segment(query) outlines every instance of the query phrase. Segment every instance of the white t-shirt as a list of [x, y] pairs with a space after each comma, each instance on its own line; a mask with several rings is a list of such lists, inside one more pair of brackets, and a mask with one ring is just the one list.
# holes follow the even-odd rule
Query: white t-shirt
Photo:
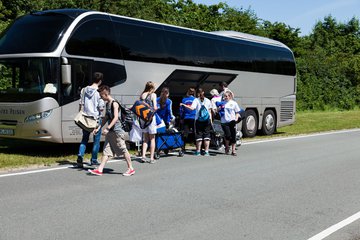
[[211, 102], [213, 106], [212, 108], [216, 110], [217, 109], [216, 102], [218, 102], [222, 100], [222, 96], [220, 95], [216, 96], [213, 96], [213, 99], [212, 97]]
[[205, 108], [208, 110], [209, 114], [210, 117], [211, 115], [211, 110], [213, 107], [211, 101], [207, 98], [205, 97], [203, 102], [198, 98], [194, 99], [193, 104], [192, 102], [191, 108], [195, 108], [196, 112], [196, 114], [195, 119], [197, 120], [198, 118], [200, 109], [203, 104], [204, 104]]
[[230, 122], [234, 120], [236, 120], [236, 112], [237, 114], [240, 110], [240, 108], [238, 104], [233, 100], [229, 100], [224, 106], [224, 114], [221, 118], [221, 123], [226, 123]]

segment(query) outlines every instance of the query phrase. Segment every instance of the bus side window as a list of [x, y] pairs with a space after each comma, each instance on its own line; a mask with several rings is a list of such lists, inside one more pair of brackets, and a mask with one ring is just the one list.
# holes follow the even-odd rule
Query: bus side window
[[70, 97], [75, 98], [79, 96], [82, 88], [88, 85], [88, 79], [86, 75], [86, 71], [83, 70], [86, 69], [86, 64], [80, 62], [76, 60], [73, 60], [72, 67], [73, 70], [72, 75], [72, 81], [70, 85], [64, 86], [63, 92], [65, 97]]
[[75, 79], [74, 83], [76, 87], [76, 95], [80, 95], [81, 89], [87, 85], [86, 79], [86, 75], [83, 69], [82, 65], [78, 64], [75, 67]]

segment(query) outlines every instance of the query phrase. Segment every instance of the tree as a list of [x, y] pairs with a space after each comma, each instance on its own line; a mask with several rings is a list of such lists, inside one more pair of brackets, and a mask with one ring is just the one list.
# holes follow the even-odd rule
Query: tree
[[284, 23], [280, 23], [278, 22], [272, 23], [269, 21], [264, 21], [262, 27], [265, 33], [266, 38], [267, 37], [281, 42], [288, 46], [291, 49], [296, 52], [297, 49], [300, 41], [299, 32], [300, 34], [300, 29], [298, 28], [295, 29]]
[[258, 18], [252, 9], [233, 8], [222, 2], [211, 5], [197, 4], [190, 0], [60, 0], [56, 1], [50, 0], [2, 0], [0, 4], [0, 30], [4, 30], [16, 17], [34, 11], [63, 8], [78, 8], [101, 11], [116, 14], [191, 28], [208, 31], [231, 30], [268, 37], [283, 43], [293, 50], [297, 64], [297, 95], [298, 109], [326, 109], [330, 108], [349, 109], [360, 104], [360, 25], [358, 18], [353, 18], [346, 23], [340, 23], [330, 15], [324, 17], [322, 21], [316, 22], [312, 33], [307, 36], [299, 37], [300, 30], [279, 22], [272, 22]]
[[323, 22], [318, 22], [315, 26], [313, 33], [302, 42], [302, 46], [303, 50], [300, 57], [297, 59], [298, 73], [298, 107], [301, 109], [325, 109], [329, 108], [350, 109], [359, 104], [359, 85], [360, 76], [359, 65], [360, 61], [359, 48], [360, 41], [359, 34], [359, 21], [353, 18], [346, 24], [337, 23], [335, 19], [330, 16], [326, 16]]

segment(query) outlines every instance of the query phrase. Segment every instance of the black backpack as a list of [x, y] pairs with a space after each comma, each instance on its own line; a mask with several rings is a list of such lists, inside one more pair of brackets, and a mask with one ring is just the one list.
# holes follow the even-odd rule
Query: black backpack
[[119, 104], [119, 120], [121, 124], [122, 128], [125, 132], [130, 132], [132, 128], [132, 125], [134, 120], [134, 116], [133, 112], [129, 109], [125, 107], [116, 100], [114, 100], [111, 104], [111, 110], [113, 114], [113, 103], [116, 102]]

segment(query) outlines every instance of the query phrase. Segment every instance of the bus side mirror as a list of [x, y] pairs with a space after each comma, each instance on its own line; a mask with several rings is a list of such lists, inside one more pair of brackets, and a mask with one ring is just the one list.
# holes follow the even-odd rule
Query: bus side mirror
[[61, 72], [62, 84], [66, 85], [70, 85], [71, 83], [71, 66], [68, 62], [68, 59], [64, 57], [62, 57]]

